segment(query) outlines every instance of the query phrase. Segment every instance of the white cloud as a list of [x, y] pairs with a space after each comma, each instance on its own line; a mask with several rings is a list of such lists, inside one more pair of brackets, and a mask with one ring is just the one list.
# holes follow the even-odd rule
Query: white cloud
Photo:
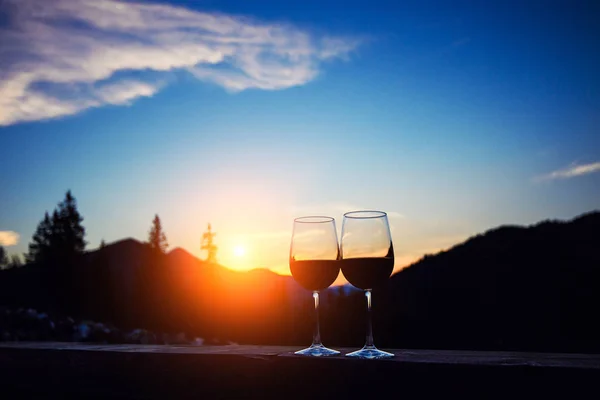
[[45, 119], [74, 114], [88, 108], [111, 104], [129, 104], [139, 97], [154, 95], [162, 86], [153, 81], [127, 78], [122, 76], [134, 72], [186, 70], [199, 79], [213, 82], [233, 92], [252, 88], [275, 90], [305, 84], [317, 76], [323, 62], [335, 58], [344, 58], [360, 44], [357, 39], [329, 37], [320, 37], [290, 25], [257, 22], [248, 18], [195, 11], [167, 4], [134, 2], [114, 0], [7, 0], [0, 5], [0, 12], [8, 16], [8, 24], [0, 29], [0, 120], [0, 126], [25, 121]]
[[132, 103], [130, 102], [139, 97], [149, 97], [153, 95], [158, 91], [158, 87], [147, 83], [136, 81], [121, 81], [113, 84], [106, 85], [97, 91], [98, 97], [106, 103], [123, 105]]
[[322, 41], [322, 46], [319, 54], [322, 59], [337, 58], [339, 57], [344, 58], [356, 48], [360, 43], [358, 39], [352, 40], [329, 37], [325, 37]]
[[550, 173], [537, 178], [536, 180], [540, 181], [560, 179], [566, 179], [589, 174], [597, 172], [600, 172], [600, 162], [596, 162], [587, 164], [579, 165], [574, 163], [568, 167], [558, 170], [554, 171]]
[[11, 231], [0, 231], [0, 245], [5, 246], [13, 246], [17, 244], [18, 244], [20, 236], [17, 232]]

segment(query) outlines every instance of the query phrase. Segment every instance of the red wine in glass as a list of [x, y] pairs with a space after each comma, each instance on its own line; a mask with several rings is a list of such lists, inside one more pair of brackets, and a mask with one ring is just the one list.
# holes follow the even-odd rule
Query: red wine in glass
[[327, 356], [339, 354], [339, 351], [327, 348], [321, 342], [319, 326], [319, 291], [326, 289], [336, 280], [340, 272], [339, 247], [334, 219], [330, 217], [314, 216], [295, 218], [294, 223], [290, 251], [289, 265], [292, 276], [297, 283], [305, 289], [313, 292], [313, 296], [315, 308], [315, 321], [312, 346], [294, 353], [298, 355], [311, 356]]
[[349, 283], [356, 287], [364, 290], [376, 288], [386, 282], [391, 275], [394, 267], [394, 257], [379, 258], [373, 257], [364, 257], [362, 258], [350, 258], [342, 261], [342, 273]]
[[340, 270], [340, 262], [337, 260], [308, 260], [296, 261], [292, 258], [290, 261], [290, 270], [293, 278], [304, 288], [311, 291], [320, 291], [329, 287], [338, 277]]
[[342, 273], [349, 283], [358, 288], [364, 290], [367, 302], [367, 329], [366, 342], [362, 349], [346, 354], [346, 356], [367, 359], [389, 358], [395, 355], [378, 349], [374, 346], [372, 330], [371, 315], [372, 302], [371, 304], [372, 290], [385, 283], [392, 273], [394, 266], [394, 254], [391, 233], [386, 213], [381, 211], [352, 211], [344, 214], [341, 243], [341, 269]]

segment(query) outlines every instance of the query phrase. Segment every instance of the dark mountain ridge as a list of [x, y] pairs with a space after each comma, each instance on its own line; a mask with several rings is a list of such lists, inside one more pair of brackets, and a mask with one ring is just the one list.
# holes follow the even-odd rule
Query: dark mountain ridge
[[[530, 226], [502, 226], [491, 229], [445, 251], [425, 256], [417, 262], [393, 275], [384, 287], [373, 292], [374, 331], [376, 343], [381, 347], [600, 352], [600, 329], [593, 319], [600, 303], [600, 211], [593, 211], [568, 221], [543, 221]], [[123, 329], [142, 328], [160, 332], [184, 332], [190, 336], [242, 343], [306, 345], [310, 342], [313, 318], [311, 295], [290, 278], [262, 269], [240, 272], [199, 260], [184, 249], [177, 248], [163, 256], [158, 256], [148, 246], [133, 239], [125, 239], [86, 253], [73, 278], [79, 290], [72, 300], [78, 304], [79, 317], [109, 322]], [[332, 346], [361, 346], [364, 339], [364, 298], [361, 292], [343, 287], [334, 287], [322, 293], [321, 332], [324, 342]], [[31, 307], [44, 311], [53, 303], [39, 265], [28, 266], [0, 272], [0, 305]]]
[[600, 212], [594, 211], [579, 216], [569, 221], [545, 221], [529, 226], [503, 226], [489, 230], [445, 251], [424, 258], [391, 277], [385, 290], [379, 296], [383, 329], [382, 340], [394, 342], [404, 338], [421, 347], [428, 343], [439, 343], [439, 347], [478, 347], [512, 349], [542, 349], [600, 350], [600, 331], [592, 317], [600, 304]]

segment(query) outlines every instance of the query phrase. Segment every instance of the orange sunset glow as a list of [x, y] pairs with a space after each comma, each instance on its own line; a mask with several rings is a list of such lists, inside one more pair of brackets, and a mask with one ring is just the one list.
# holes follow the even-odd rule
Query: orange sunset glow
[[[293, 356], [391, 358], [393, 349], [583, 352], [600, 353], [600, 329], [594, 325], [600, 293], [600, 0], [569, 1], [425, 2], [384, 1], [176, 0], [0, 0], [0, 235], [0, 365], [3, 341], [212, 346], [291, 346], [289, 357], [269, 357], [265, 372], [277, 369], [275, 358], [294, 364]], [[324, 380], [309, 379], [298, 371], [294, 380], [275, 382], [285, 388], [304, 387], [317, 392], [329, 381], [319, 368], [306, 367]], [[255, 370], [247, 368], [221, 375], [230, 387], [253, 379]], [[205, 374], [204, 365], [186, 368], [190, 376]], [[87, 369], [80, 375], [56, 382], [87, 381]], [[246, 355], [230, 365], [245, 366]], [[134, 372], [138, 384], [146, 372]]]
[[[316, 172], [311, 169], [298, 169], [299, 172], [283, 177], [274, 169], [266, 173], [257, 174], [253, 171], [260, 162], [261, 154], [250, 155], [238, 153], [234, 149], [222, 156], [234, 166], [216, 168], [205, 188], [198, 188], [193, 191], [194, 195], [171, 199], [174, 205], [160, 214], [170, 242], [204, 260], [207, 254], [200, 249], [200, 238], [209, 221], [216, 233], [215, 243], [218, 247], [217, 262], [224, 267], [238, 271], [265, 268], [282, 275], [290, 275], [288, 259], [294, 218], [305, 215], [327, 215], [335, 218], [339, 237], [343, 213], [357, 209], [373, 208], [386, 209], [389, 215], [396, 255], [395, 272], [426, 254], [438, 252], [464, 240], [471, 232], [467, 225], [451, 223], [449, 227], [442, 230], [435, 229], [439, 223], [433, 217], [407, 218], [388, 200], [373, 198], [362, 202], [350, 203], [339, 198], [318, 202], [301, 201], [303, 193], [310, 193], [310, 183]], [[180, 193], [186, 185], [173, 184], [173, 192]], [[341, 273], [335, 284], [346, 283]], [[290, 157], [289, 163], [300, 163], [294, 157]]]

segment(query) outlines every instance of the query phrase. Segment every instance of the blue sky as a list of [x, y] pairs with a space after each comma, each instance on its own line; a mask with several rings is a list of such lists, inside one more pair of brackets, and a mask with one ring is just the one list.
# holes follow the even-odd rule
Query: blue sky
[[[591, 1], [495, 2], [359, 2], [317, 1], [193, 1], [155, 2], [10, 0], [1, 5], [0, 76], [0, 239], [10, 253], [23, 253], [45, 209], [51, 211], [70, 188], [79, 202], [90, 248], [127, 237], [145, 240], [154, 213], [160, 214], [170, 243], [200, 256], [199, 240], [209, 220], [217, 232], [220, 262], [235, 269], [263, 266], [287, 274], [287, 255], [293, 217], [313, 213], [336, 216], [340, 228], [342, 212], [358, 208], [381, 209], [390, 213], [398, 269], [424, 254], [449, 247], [474, 234], [501, 224], [529, 224], [545, 219], [568, 219], [600, 207], [600, 52], [599, 3]], [[244, 256], [232, 250], [238, 246], [246, 249]]]

